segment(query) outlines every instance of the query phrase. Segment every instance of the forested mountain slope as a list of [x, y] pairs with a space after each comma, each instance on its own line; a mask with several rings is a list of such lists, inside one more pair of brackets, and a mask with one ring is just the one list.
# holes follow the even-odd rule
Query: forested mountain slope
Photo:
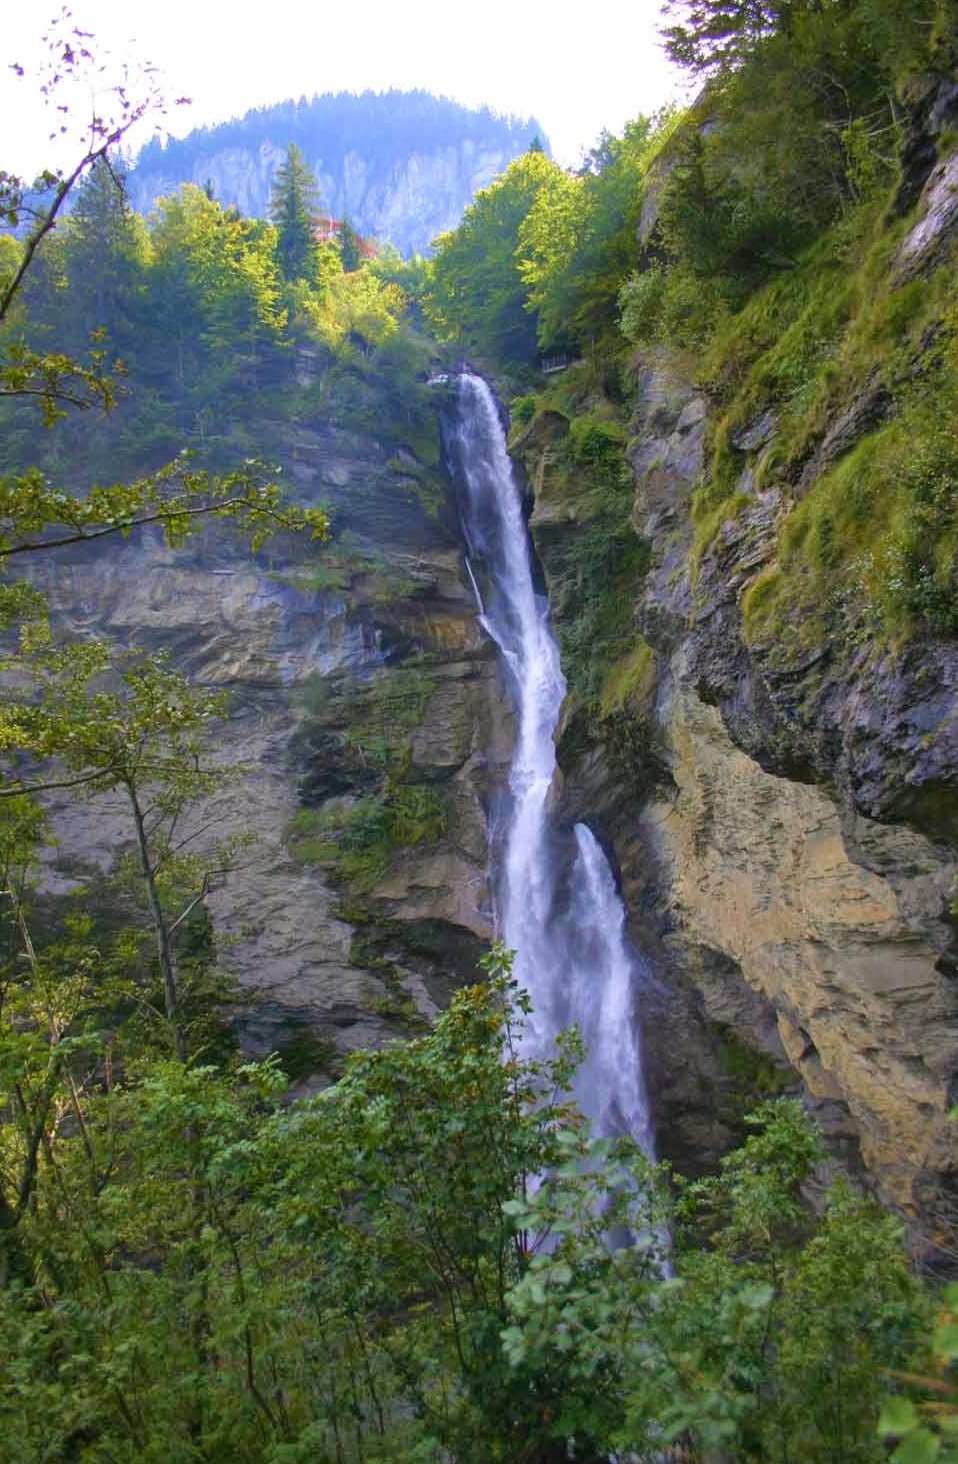
[[235, 120], [197, 130], [183, 138], [147, 144], [136, 160], [129, 178], [130, 199], [139, 212], [147, 212], [158, 198], [187, 182], [210, 188], [224, 207], [234, 206], [248, 217], [266, 218], [272, 182], [289, 143], [295, 143], [317, 175], [323, 209], [335, 219], [348, 218], [361, 235], [392, 244], [404, 254], [426, 251], [437, 234], [454, 226], [477, 190], [487, 185], [542, 132], [535, 121], [499, 116], [487, 109], [472, 109], [422, 91], [329, 94], [254, 110]]

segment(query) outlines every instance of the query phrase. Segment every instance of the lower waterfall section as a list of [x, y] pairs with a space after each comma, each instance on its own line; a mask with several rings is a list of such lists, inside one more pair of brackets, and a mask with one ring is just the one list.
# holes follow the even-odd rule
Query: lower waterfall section
[[527, 527], [497, 405], [485, 380], [465, 372], [454, 379], [455, 414], [449, 446], [461, 492], [461, 517], [481, 623], [499, 650], [513, 696], [517, 725], [499, 867], [494, 872], [498, 928], [504, 944], [515, 952], [515, 977], [531, 998], [533, 1011], [524, 1041], [535, 1056], [550, 1053], [558, 1031], [575, 1022], [588, 1049], [577, 1078], [575, 1098], [603, 1137], [629, 1132], [651, 1154], [652, 1136], [634, 1008], [640, 970], [625, 936], [625, 914], [609, 864], [597, 840], [584, 824], [565, 831], [551, 820], [547, 802], [556, 767], [554, 737], [566, 689], [545, 595], [537, 593]]

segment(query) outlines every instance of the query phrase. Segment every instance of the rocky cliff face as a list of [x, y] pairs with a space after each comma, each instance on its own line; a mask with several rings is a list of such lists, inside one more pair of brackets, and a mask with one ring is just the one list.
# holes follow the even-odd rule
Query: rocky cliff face
[[[476, 624], [473, 600], [462, 579], [454, 530], [443, 525], [441, 498], [422, 504], [423, 475], [440, 491], [412, 453], [308, 419], [287, 429], [292, 470], [303, 498], [329, 503], [336, 529], [333, 545], [312, 550], [288, 540], [255, 557], [214, 532], [186, 550], [171, 552], [151, 533], [118, 552], [66, 552], [37, 571], [65, 630], [166, 656], [201, 683], [227, 689], [231, 712], [215, 732], [209, 756], [230, 774], [221, 791], [194, 813], [193, 827], [208, 827], [219, 840], [252, 833], [228, 878], [217, 880], [208, 901], [218, 961], [240, 984], [238, 1020], [245, 1049], [260, 1056], [279, 1049], [298, 1078], [336, 1072], [340, 1053], [416, 1029], [446, 1003], [456, 982], [475, 979], [477, 956], [489, 931], [484, 800], [509, 745], [494, 662]], [[94, 899], [131, 838], [127, 815], [120, 800], [64, 801], [53, 808], [58, 845], [46, 876], [50, 891], [85, 884]], [[443, 819], [394, 837], [355, 878], [340, 867], [341, 827], [363, 800], [378, 808], [387, 757], [391, 776], [427, 793]], [[303, 838], [303, 821], [322, 831], [311, 844]]]
[[[947, 637], [902, 640], [834, 635], [797, 653], [750, 631], [743, 621], [742, 596], [776, 557], [787, 495], [783, 486], [756, 487], [755, 463], [775, 442], [775, 417], [759, 417], [738, 440], [741, 509], [702, 552], [694, 542], [690, 498], [704, 471], [709, 403], [662, 361], [650, 360], [640, 375], [629, 460], [636, 480], [631, 525], [649, 547], [649, 570], [636, 594], [636, 625], [655, 653], [656, 672], [627, 701], [635, 758], [623, 758], [619, 727], [609, 721], [586, 727], [570, 715], [560, 753], [569, 816], [589, 817], [615, 852], [637, 939], [651, 954], [661, 981], [646, 1009], [646, 1041], [663, 1153], [687, 1165], [722, 1147], [730, 1123], [725, 1045], [729, 1032], [800, 1084], [847, 1164], [861, 1167], [885, 1199], [918, 1224], [919, 1243], [932, 1244], [954, 1225], [958, 1203], [958, 1141], [947, 1113], [958, 1097], [958, 971], [953, 900], [958, 867], [954, 788], [958, 761], [958, 651]], [[552, 468], [561, 422], [545, 413], [517, 438], [537, 497], [532, 526], [548, 578], [561, 601], [567, 545], [580, 528]], [[826, 423], [807, 467], [808, 485], [874, 426], [876, 418], [860, 395]], [[941, 252], [941, 231], [928, 222], [947, 213], [949, 169], [943, 165], [927, 181], [928, 207], [897, 256], [920, 247]]]
[[[796, 649], [747, 624], [742, 600], [775, 561], [788, 503], [868, 433], [883, 410], [871, 385], [847, 395], [810, 445], [799, 484], [760, 480], [755, 468], [777, 443], [775, 414], [763, 413], [736, 434], [739, 510], [704, 544], [696, 543], [690, 501], [704, 471], [710, 404], [669, 362], [649, 358], [640, 371], [628, 449], [630, 530], [642, 544], [629, 607], [645, 643], [609, 716], [583, 720], [571, 703], [560, 745], [559, 813], [587, 820], [605, 841], [620, 877], [635, 940], [657, 975], [644, 1000], [647, 1059], [661, 1153], [692, 1173], [713, 1162], [735, 1140], [744, 1110], [761, 1094], [799, 1086], [842, 1159], [914, 1223], [917, 1242], [931, 1249], [956, 1222], [958, 1149], [948, 1111], [958, 1098], [958, 963], [955, 934], [958, 659], [953, 639], [831, 634]], [[481, 942], [490, 935], [486, 817], [505, 778], [511, 732], [502, 688], [462, 573], [456, 528], [433, 469], [388, 435], [304, 417], [283, 427], [292, 478], [304, 499], [331, 503], [339, 538], [318, 555], [285, 543], [254, 559], [218, 537], [175, 557], [149, 537], [121, 556], [73, 553], [48, 570], [45, 583], [67, 627], [166, 652], [202, 681], [229, 688], [233, 709], [217, 744], [237, 776], [201, 815], [223, 835], [254, 828], [257, 842], [209, 899], [220, 960], [243, 984], [240, 1021], [249, 1051], [299, 1051], [301, 1076], [336, 1070], [340, 1052], [414, 1029], [448, 997], [451, 981], [472, 979]], [[516, 440], [534, 500], [531, 527], [559, 615], [569, 599], [570, 546], [588, 531], [586, 500], [558, 470], [569, 418], [541, 411]], [[49, 883], [100, 881], [126, 836], [120, 808], [93, 823], [86, 806], [64, 803], [56, 809], [60, 848]], [[927, 206], [890, 267], [914, 269], [947, 256], [952, 174], [946, 165], [926, 178]], [[303, 386], [323, 367], [303, 359]], [[373, 401], [356, 405], [368, 423], [377, 417]]]
[[435, 236], [456, 226], [476, 192], [490, 183], [537, 135], [537, 124], [493, 116], [419, 93], [314, 98], [312, 102], [286, 103], [165, 145], [148, 145], [128, 176], [130, 203], [143, 214], [161, 197], [188, 183], [207, 188], [224, 207], [234, 207], [247, 217], [267, 218], [273, 181], [290, 142], [296, 142], [316, 176], [322, 211], [336, 218], [348, 217], [362, 235], [392, 244], [406, 255], [427, 250]]
[[[413, 152], [383, 171], [357, 152], [349, 150], [339, 159], [317, 155], [306, 158], [316, 175], [324, 210], [337, 218], [348, 217], [363, 236], [389, 242], [406, 255], [426, 251], [439, 233], [455, 228], [471, 199], [509, 165], [517, 151], [465, 141], [458, 147], [443, 147]], [[213, 196], [225, 207], [236, 207], [244, 216], [266, 218], [274, 177], [287, 149], [266, 140], [257, 146], [227, 147], [195, 162], [184, 177], [181, 170], [133, 171], [129, 181], [130, 199], [137, 212], [148, 213], [159, 199], [187, 183], [212, 188]]]

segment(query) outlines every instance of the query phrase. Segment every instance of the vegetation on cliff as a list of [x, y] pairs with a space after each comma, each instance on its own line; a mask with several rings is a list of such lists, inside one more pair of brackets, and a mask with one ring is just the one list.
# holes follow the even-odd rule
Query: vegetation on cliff
[[[508, 161], [545, 134], [535, 120], [501, 116], [486, 107], [471, 108], [425, 91], [393, 91], [325, 94], [254, 109], [230, 121], [194, 130], [183, 138], [149, 142], [137, 158], [130, 183], [134, 199], [145, 212], [160, 195], [191, 181], [202, 187], [211, 180], [224, 206], [238, 206], [253, 217], [267, 218], [275, 161], [292, 143], [323, 179], [325, 213], [349, 213], [361, 234], [387, 239], [407, 255], [427, 248], [431, 233], [458, 216], [467, 203], [477, 174], [490, 176], [489, 165]], [[422, 187], [422, 167], [441, 188], [441, 196]]]
[[[954, 270], [911, 259], [906, 249], [922, 184], [935, 165], [934, 138], [920, 133], [934, 107], [940, 157], [948, 157], [953, 137], [947, 76], [954, 63], [955, 13], [948, 0], [904, 8], [895, 3], [755, 5], [705, 0], [674, 6], [668, 37], [673, 56], [709, 78], [687, 114], [637, 122], [619, 139], [607, 139], [575, 178], [543, 159], [521, 161], [477, 200], [460, 229], [439, 244], [425, 299], [435, 326], [515, 374], [553, 351], [577, 358], [575, 390], [549, 385], [517, 402], [523, 420], [551, 416], [549, 472], [557, 474], [555, 413], [576, 433], [582, 412], [617, 421], [627, 436], [630, 373], [648, 359], [670, 358], [711, 400], [708, 461], [693, 507], [700, 555], [725, 523], [771, 488], [782, 495], [777, 557], [745, 596], [747, 632], [797, 658], [840, 628], [856, 641], [954, 633], [958, 577], [953, 455], [947, 426], [956, 390]], [[483, 302], [502, 295], [526, 329], [503, 330]], [[508, 228], [489, 238], [506, 199], [513, 200]], [[572, 614], [566, 635], [591, 634]], [[469, 269], [472, 250], [482, 251], [482, 273]], [[627, 529], [628, 499], [623, 495], [619, 522]], [[534, 165], [535, 188], [519, 184]], [[843, 439], [828, 433], [847, 417]], [[588, 534], [578, 538], [587, 560]]]
[[[350, 271], [322, 253], [283, 272], [275, 227], [238, 218], [193, 188], [167, 201], [146, 225], [113, 194], [104, 152], [91, 148], [84, 199], [9, 300], [3, 385], [11, 397], [36, 395], [55, 431], [28, 467], [38, 428], [7, 404], [2, 599], [10, 696], [1, 722], [0, 877], [5, 942], [0, 971], [0, 1432], [9, 1464], [207, 1461], [594, 1461], [629, 1453], [655, 1458], [675, 1440], [693, 1457], [817, 1464], [841, 1461], [944, 1464], [955, 1457], [955, 1293], [927, 1345], [932, 1301], [908, 1269], [897, 1222], [839, 1181], [812, 1214], [803, 1198], [822, 1151], [794, 1102], [769, 1103], [753, 1116], [749, 1140], [710, 1178], [686, 1185], [648, 1163], [630, 1142], [593, 1143], [568, 1096], [578, 1048], [572, 1035], [549, 1064], [519, 1058], [517, 1026], [526, 1014], [503, 952], [424, 1037], [352, 1058], [336, 1085], [290, 1102], [279, 1063], [242, 1063], [229, 1040], [229, 991], [217, 980], [202, 896], [230, 852], [179, 843], [192, 800], [208, 789], [204, 734], [221, 703], [163, 667], [121, 664], [93, 641], [57, 642], [38, 591], [8, 573], [14, 556], [159, 520], [175, 541], [197, 516], [232, 514], [253, 540], [272, 527], [324, 530], [325, 515], [291, 510], [253, 474], [207, 475], [303, 410], [405, 443], [425, 437], [425, 404], [414, 377], [430, 348], [403, 313], [410, 276], [395, 260]], [[578, 181], [531, 152], [442, 247], [425, 296], [433, 318], [523, 366], [537, 352], [519, 303], [546, 348], [582, 351], [585, 360], [519, 410], [524, 430], [540, 434], [581, 529], [568, 567], [566, 651], [580, 697], [608, 719], [650, 694], [650, 653], [631, 625], [627, 586], [643, 573], [646, 547], [625, 535], [626, 343], [616, 323], [620, 287], [631, 333], [702, 353], [719, 382], [738, 332], [786, 266], [795, 281], [850, 217], [860, 226], [880, 193], [850, 201], [829, 183], [785, 229], [768, 225], [760, 155], [751, 201], [740, 173], [719, 171], [725, 274], [710, 255], [694, 200], [713, 175], [670, 118], [607, 141]], [[445, 814], [433, 790], [410, 780], [406, 742], [432, 694], [426, 669], [404, 687], [374, 679], [356, 695], [351, 734], [377, 788], [344, 813], [337, 857], [361, 855], [360, 880], [399, 844], [433, 837]], [[95, 917], [80, 899], [50, 912], [42, 875], [43, 813], [30, 792], [61, 779], [127, 797], [136, 859], [121, 865], [110, 921]], [[705, 56], [731, 93], [781, 64], [824, 24], [845, 16], [854, 52], [858, 7], [715, 3], [691, 11], [759, 19], [733, 28], [732, 56]], [[105, 365], [126, 357], [132, 393], [101, 434], [56, 421], [81, 391], [113, 400]], [[686, 147], [663, 188], [654, 264], [634, 257], [633, 233], [654, 167]], [[952, 489], [949, 460], [937, 445], [905, 489], [934, 514]], [[128, 486], [115, 482], [186, 442], [199, 458]], [[325, 857], [331, 828], [303, 822], [290, 836], [318, 841], [303, 857]], [[474, 248], [472, 232], [503, 227], [503, 249]], [[21, 255], [16, 244], [2, 256], [12, 280]], [[449, 259], [466, 260], [459, 296]], [[496, 310], [472, 323], [491, 287]]]

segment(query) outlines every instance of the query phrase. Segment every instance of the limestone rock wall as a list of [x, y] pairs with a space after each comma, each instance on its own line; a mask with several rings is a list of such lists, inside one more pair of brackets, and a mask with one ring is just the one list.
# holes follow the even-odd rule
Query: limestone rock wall
[[[391, 243], [405, 254], [427, 251], [436, 236], [455, 227], [477, 191], [489, 185], [507, 167], [524, 145], [518, 137], [513, 149], [466, 139], [456, 146], [436, 146], [415, 151], [385, 167], [373, 165], [358, 151], [346, 151], [341, 158], [312, 153], [306, 158], [317, 179], [323, 211], [336, 218], [347, 217], [363, 236]], [[133, 170], [129, 180], [130, 201], [137, 212], [148, 213], [160, 199], [187, 183], [212, 188], [214, 197], [225, 207], [236, 207], [245, 217], [267, 217], [273, 180], [287, 149], [273, 140], [245, 146], [228, 146], [197, 159], [186, 171], [153, 167]]]
[[[433, 516], [411, 490], [407, 461], [385, 445], [303, 424], [290, 429], [290, 470], [304, 498], [329, 502], [350, 554], [278, 540], [255, 558], [217, 530], [173, 553], [153, 531], [124, 546], [67, 550], [33, 568], [68, 635], [107, 637], [120, 648], [163, 655], [202, 684], [228, 691], [230, 714], [214, 733], [209, 757], [229, 774], [221, 790], [194, 813], [191, 825], [222, 841], [252, 832], [228, 877], [215, 881], [208, 902], [219, 964], [241, 983], [237, 1015], [245, 1049], [260, 1056], [293, 1043], [315, 1055], [306, 1067], [336, 1070], [337, 1054], [415, 1029], [449, 999], [454, 983], [475, 978], [477, 956], [490, 933], [485, 804], [510, 740], [493, 658], [478, 628], [453, 532]], [[328, 868], [293, 856], [289, 827], [301, 808], [347, 807], [373, 786], [349, 725], [353, 692], [407, 673], [428, 671], [428, 700], [409, 736], [410, 769], [440, 791], [449, 815], [443, 836], [401, 850], [359, 899]], [[52, 805], [58, 846], [51, 854], [45, 885], [51, 893], [85, 886], [93, 899], [132, 837], [127, 811], [119, 797], [86, 802], [63, 797]], [[313, 710], [318, 688], [335, 687], [334, 711], [318, 721]], [[335, 588], [323, 588], [326, 560], [337, 565]]]
[[[558, 751], [565, 782], [559, 799], [569, 817], [586, 818], [603, 838], [619, 870], [636, 944], [649, 956], [656, 977], [642, 995], [646, 1049], [661, 1152], [691, 1171], [717, 1157], [735, 1130], [728, 1102], [728, 1035], [802, 1089], [838, 1155], [914, 1223], [916, 1244], [934, 1247], [958, 1220], [958, 1130], [947, 1114], [958, 1099], [958, 967], [952, 906], [958, 873], [958, 838], [949, 793], [958, 765], [958, 685], [954, 645], [930, 644], [865, 653], [857, 645], [824, 644], [798, 668], [777, 663], [773, 647], [747, 645], [742, 633], [741, 595], [773, 554], [782, 506], [776, 491], [749, 491], [751, 502], [697, 563], [692, 551], [691, 496], [703, 470], [708, 403], [664, 363], [651, 360], [639, 377], [630, 459], [637, 481], [631, 522], [652, 552], [649, 572], [636, 590], [636, 623], [657, 656], [658, 692], [642, 710], [644, 757], [627, 768], [601, 730], [570, 718]], [[547, 578], [561, 601], [562, 540], [578, 531], [566, 484], [561, 496], [549, 472], [554, 434], [542, 429], [525, 437], [527, 475], [537, 497], [531, 523]], [[774, 438], [775, 421], [762, 421], [743, 445], [744, 461]]]
[[845, 1106], [860, 1144], [862, 1160], [889, 1200], [910, 1211], [951, 1182], [955, 1161], [955, 1133], [948, 1119], [958, 1041], [958, 993], [939, 964], [950, 935], [944, 917], [954, 878], [954, 859], [919, 833], [850, 815], [819, 787], [770, 775], [732, 742], [719, 710], [703, 703], [679, 676], [664, 724], [673, 787], [651, 799], [642, 814], [649, 847], [670, 890], [672, 914], [684, 942], [731, 957], [745, 982], [771, 1005], [784, 1051], [813, 1098]]

